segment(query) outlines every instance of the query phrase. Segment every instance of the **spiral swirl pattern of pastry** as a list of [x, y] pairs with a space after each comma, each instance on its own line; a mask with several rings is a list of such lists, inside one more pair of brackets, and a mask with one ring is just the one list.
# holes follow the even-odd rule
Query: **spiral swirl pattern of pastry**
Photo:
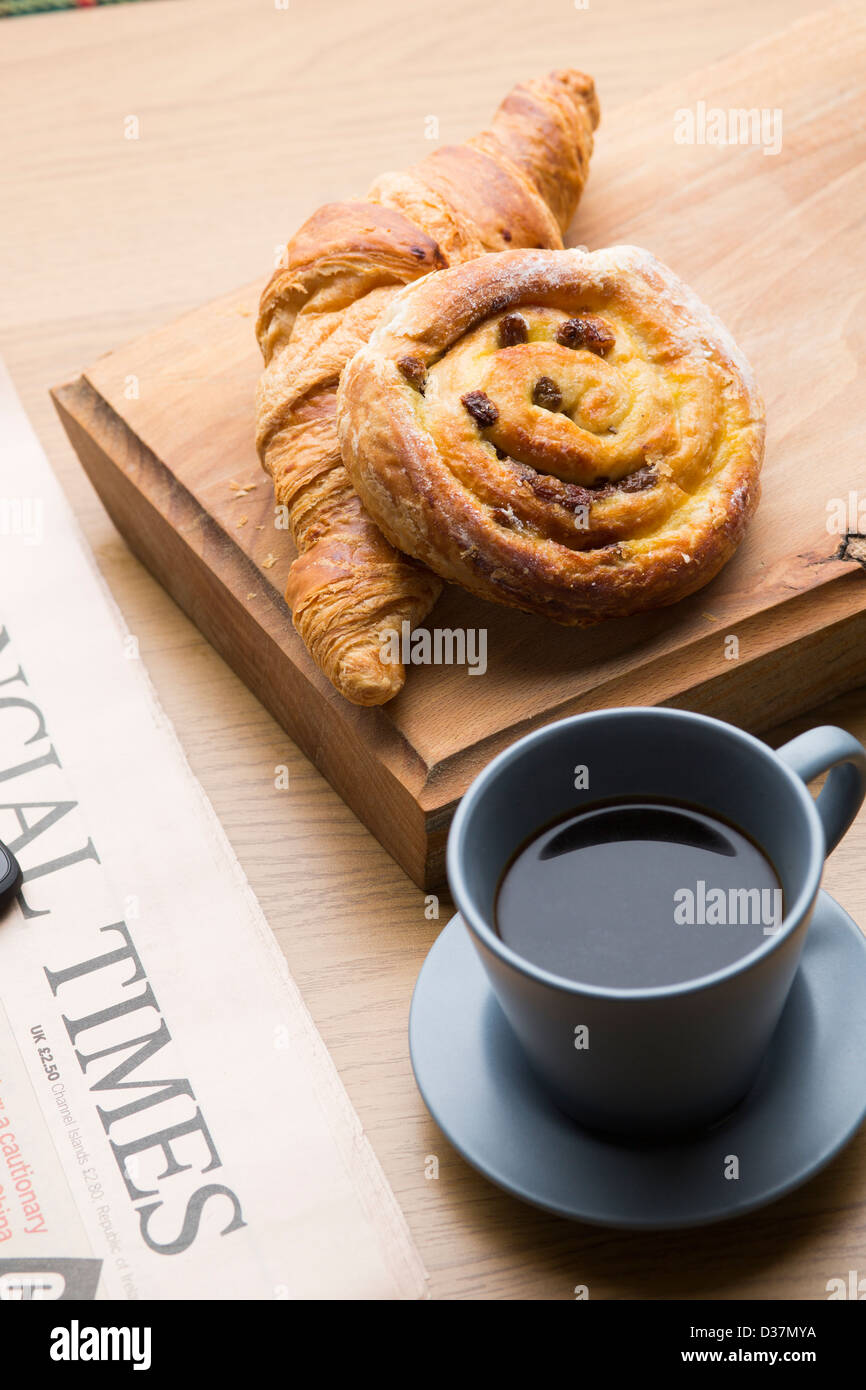
[[707, 583], [731, 556], [758, 501], [764, 434], [763, 408], [748, 363], [725, 329], [673, 273], [640, 248], [622, 246], [591, 253], [577, 250], [504, 252], [426, 277], [400, 293], [386, 318], [344, 371], [337, 403], [343, 460], [370, 515], [394, 545], [482, 597], [578, 626], [674, 602]]

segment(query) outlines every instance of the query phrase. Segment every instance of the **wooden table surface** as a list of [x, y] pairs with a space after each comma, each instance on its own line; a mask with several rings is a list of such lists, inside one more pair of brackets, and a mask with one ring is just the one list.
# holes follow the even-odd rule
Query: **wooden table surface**
[[[489, 1185], [452, 1151], [423, 1109], [409, 1067], [405, 1029], [412, 986], [426, 951], [451, 909], [443, 900], [438, 922], [425, 919], [424, 899], [124, 547], [81, 471], [48, 402], [47, 389], [121, 342], [264, 272], [295, 226], [321, 201], [363, 190], [375, 174], [425, 154], [425, 119], [437, 115], [441, 141], [463, 138], [482, 123], [513, 81], [569, 63], [593, 72], [607, 111], [790, 24], [816, 7], [807, 0], [736, 0], [698, 7], [693, 0], [591, 0], [586, 9], [571, 0], [443, 0], [426, 10], [395, 0], [288, 0], [156, 0], [146, 3], [0, 21], [0, 136], [6, 209], [0, 239], [5, 285], [0, 312], [0, 349], [189, 757], [229, 836], [408, 1218], [438, 1298], [572, 1298], [575, 1285], [588, 1285], [591, 1298], [825, 1298], [827, 1279], [866, 1269], [866, 1131], [814, 1182], [762, 1212], [719, 1227], [677, 1234], [626, 1234], [573, 1225], [532, 1211]], [[825, 885], [858, 920], [866, 923], [866, 812], [827, 866]], [[797, 723], [837, 722], [866, 740], [866, 692], [859, 691]], [[289, 790], [274, 789], [275, 767], [290, 769]], [[439, 1180], [425, 1178], [425, 1159], [439, 1157]], [[139, 119], [139, 139], [126, 139], [130, 116]]]

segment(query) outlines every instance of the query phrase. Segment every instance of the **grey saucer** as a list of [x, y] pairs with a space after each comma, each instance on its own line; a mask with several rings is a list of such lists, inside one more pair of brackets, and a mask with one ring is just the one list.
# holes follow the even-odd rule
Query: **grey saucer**
[[[414, 992], [410, 1022], [411, 1057], [419, 1089], [435, 1121], [466, 1160], [494, 1183], [527, 1202], [569, 1218], [606, 1226], [659, 1229], [700, 1225], [733, 1217], [767, 1204], [800, 1185], [830, 1161], [856, 1131], [866, 1111], [866, 939], [840, 905], [822, 891], [789, 999], [756, 1084], [734, 1113], [711, 1130], [672, 1145], [636, 1146], [582, 1129], [551, 1102], [533, 1075], [497, 1002], [463, 922], [456, 916], [441, 932], [424, 963]], [[739, 1178], [725, 1177], [731, 1155], [739, 1162]]]

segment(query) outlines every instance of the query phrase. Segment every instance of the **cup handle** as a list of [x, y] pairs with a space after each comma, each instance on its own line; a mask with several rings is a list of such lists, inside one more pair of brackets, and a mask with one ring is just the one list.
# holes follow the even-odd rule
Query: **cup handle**
[[807, 783], [813, 778], [829, 770], [829, 774], [815, 804], [824, 829], [827, 856], [836, 847], [852, 823], [866, 796], [866, 750], [849, 732], [834, 726], [820, 726], [807, 731], [776, 750], [776, 755]]

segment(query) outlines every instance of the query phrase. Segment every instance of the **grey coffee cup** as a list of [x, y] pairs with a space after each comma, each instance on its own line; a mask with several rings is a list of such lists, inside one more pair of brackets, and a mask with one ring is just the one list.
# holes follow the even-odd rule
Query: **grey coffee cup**
[[[866, 750], [844, 730], [829, 726], [812, 729], [777, 751], [731, 725], [703, 716], [669, 709], [627, 708], [579, 715], [534, 731], [495, 758], [470, 786], [455, 815], [448, 842], [447, 867], [452, 894], [502, 1008], [538, 1077], [563, 1109], [586, 1126], [636, 1138], [662, 1137], [707, 1126], [728, 1114], [752, 1086], [792, 985], [819, 888], [824, 860], [848, 829], [866, 795]], [[601, 987], [557, 976], [525, 959], [502, 941], [494, 927], [494, 902], [501, 875], [515, 851], [539, 829], [580, 808], [613, 797], [664, 798], [692, 804], [742, 829], [770, 858], [784, 890], [785, 916], [778, 929], [747, 955], [715, 973], [683, 983], [647, 988]], [[817, 801], [805, 782], [830, 770]], [[577, 791], [575, 769], [588, 768], [589, 788]]]

